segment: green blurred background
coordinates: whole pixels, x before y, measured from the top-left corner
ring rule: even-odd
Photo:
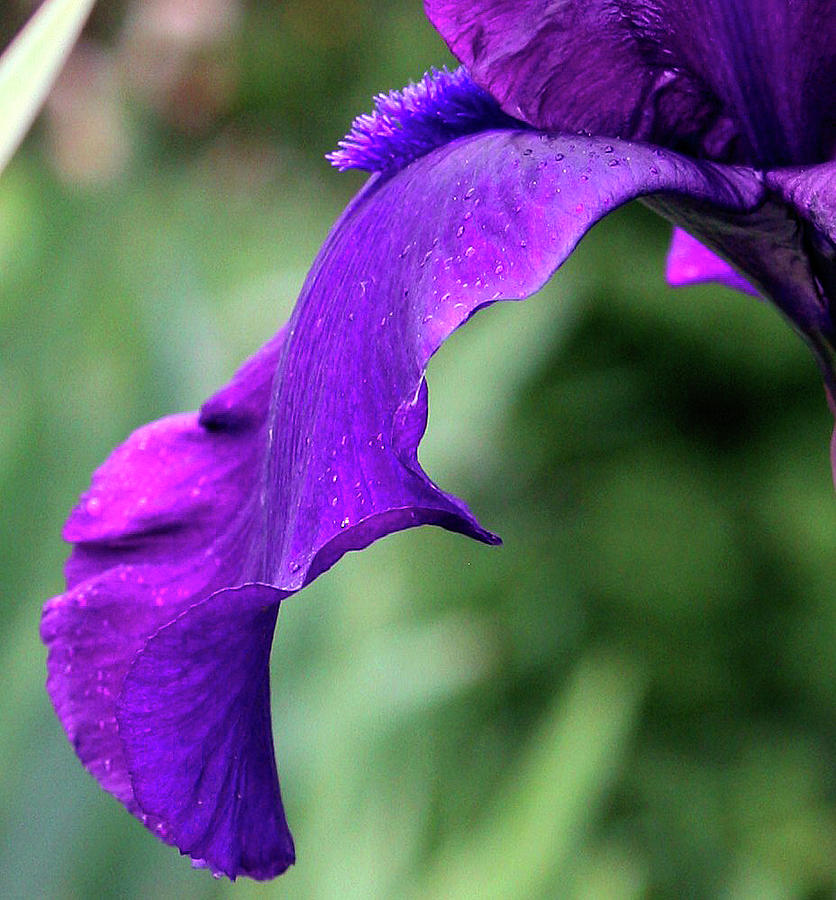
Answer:
[[[450,340],[430,366],[431,416],[421,460],[442,486],[464,497],[506,546],[492,550],[434,528],[401,533],[347,559],[282,608],[273,655],[274,721],[279,771],[299,858],[289,873],[271,884],[217,882],[153,838],[82,771],[43,692],[44,654],[37,635],[40,604],[62,588],[61,522],[108,451],[144,421],[199,404],[286,319],[312,259],[337,213],[364,179],[335,173],[323,159],[376,91],[400,86],[450,58],[414,0],[260,0],[137,0],[100,4],[30,139],[0,181],[0,592],[0,896],[13,897],[826,898],[836,892],[836,597],[836,510],[828,458],[831,419],[814,366],[790,331],[767,306],[715,287],[671,290],[662,277],[669,226],[636,204],[596,228],[548,287],[527,303],[492,307]],[[0,7],[0,33],[6,43],[33,5],[14,1]]]

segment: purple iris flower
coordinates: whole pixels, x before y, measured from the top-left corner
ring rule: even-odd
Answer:
[[[427,13],[465,68],[431,74],[402,92],[377,97],[375,113],[360,117],[332,160],[338,167],[368,169],[372,176],[335,225],[313,265],[290,322],[196,413],[171,416],[136,431],[100,468],[66,524],[65,538],[75,546],[67,565],[67,591],[46,604],[41,632],[48,649],[48,689],[61,722],[85,767],[147,827],[217,873],[270,879],[294,862],[294,848],[281,803],[271,733],[268,664],[279,603],[331,567],[343,554],[397,530],[429,523],[497,544],[461,500],[441,490],[425,475],[416,456],[427,418],[426,363],[448,335],[481,308],[498,300],[526,298],[542,286],[596,221],[630,199],[640,198],[676,225],[667,272],[672,283],[717,280],[770,300],[810,346],[832,401],[836,385],[836,0],[426,0]]]

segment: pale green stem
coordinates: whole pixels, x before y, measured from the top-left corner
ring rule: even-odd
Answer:
[[[5,167],[30,127],[79,34],[94,4],[94,0],[45,0],[0,58],[0,172]]]

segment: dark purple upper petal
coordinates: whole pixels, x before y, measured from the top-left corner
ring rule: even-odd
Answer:
[[[272,436],[261,523],[254,532],[264,536],[259,562],[251,577],[292,591],[334,563],[344,551],[361,547],[385,533],[423,523],[440,524],[484,540],[489,538],[462,503],[436,487],[423,473],[416,456],[426,417],[425,366],[443,340],[482,306],[501,299],[523,298],[540,288],[592,224],[621,203],[642,194],[688,195],[697,201],[740,212],[757,206],[763,195],[761,184],[752,173],[709,164],[699,165],[660,149],[603,139],[543,136],[523,131],[496,131],[462,138],[417,160],[390,177],[374,177],[335,227],[314,264],[288,328],[286,350],[279,365],[269,429]]]
[[[647,140],[697,155],[765,165],[817,162],[832,158],[836,136],[836,0],[566,0],[557,4],[548,0],[424,0],[428,16],[476,80],[499,100],[505,111],[539,128]]]

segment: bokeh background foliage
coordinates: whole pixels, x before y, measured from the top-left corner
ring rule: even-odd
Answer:
[[[0,180],[0,571],[2,582],[0,665],[0,892],[4,896],[352,897],[826,898],[836,890],[836,598],[836,514],[827,451],[830,421],[814,366],[789,331],[765,305],[712,287],[672,291],[661,275],[669,227],[636,205],[600,224],[538,298],[485,311],[449,342],[430,366],[431,417],[421,459],[443,486],[463,496],[506,544],[494,551],[431,528],[399,534],[347,559],[282,609],[273,656],[274,722],[280,774],[298,851],[298,865],[273,885],[217,882],[153,839],[81,771],[43,692],[44,653],[36,637],[40,603],[62,589],[61,522],[97,463],[139,423],[201,403],[285,319],[326,229],[363,178],[332,172],[323,159],[376,91],[399,86],[450,59],[414,0],[340,1],[139,0],[100,4],[29,142]],[[4,43],[32,9],[21,0],[0,9]]]

